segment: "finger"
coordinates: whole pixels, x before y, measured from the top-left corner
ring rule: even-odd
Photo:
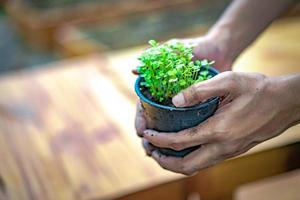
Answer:
[[[135,126],[137,133],[138,136],[142,137],[143,133],[146,128],[146,121],[144,116],[144,112],[140,102],[137,103],[136,113],[135,122]]]
[[[163,154],[161,154],[158,150],[154,150],[151,155],[152,158],[164,169],[165,169],[178,173],[182,173],[181,165],[182,163],[182,158],[178,157],[167,156]]]
[[[139,75],[139,71],[138,73],[137,69],[132,69],[131,72],[135,75]]]
[[[213,144],[209,144],[203,145],[198,149],[192,152],[186,156],[184,160],[185,164],[185,171],[190,173],[192,172],[201,170],[212,166],[226,159],[227,158],[226,156],[227,154],[223,152],[224,150],[221,143],[211,143]]]
[[[143,137],[142,142],[143,148],[144,148],[147,155],[150,156],[151,156],[152,152],[157,149],[145,139]]]
[[[158,132],[154,130],[145,130],[143,136],[146,139],[152,144],[159,147],[168,148],[179,151],[187,148],[199,145],[213,142],[217,141],[220,134],[215,134],[214,131],[214,127],[218,125],[215,123],[218,123],[217,118],[214,116],[202,123],[196,127],[191,128],[180,131],[176,133],[164,132]]]
[[[162,154],[158,151],[157,150],[153,151],[151,155],[162,168],[175,172],[180,173],[187,175],[192,175],[198,172],[199,170],[204,169],[213,165],[223,160],[224,158],[221,153],[221,148],[220,148],[218,143],[213,143],[215,144],[211,144],[205,145],[184,157],[182,158],[167,156]]]
[[[194,84],[188,88],[182,91],[174,97],[173,97],[172,101],[175,106],[180,107],[191,106],[204,101],[213,97],[220,96],[224,96],[228,94],[228,93],[232,93],[235,92],[238,83],[235,81],[234,76],[234,72],[224,72],[208,80]]]
[[[230,145],[221,143],[217,143],[207,144],[202,146],[198,149],[192,152],[185,157],[184,158],[184,162],[186,166],[184,171],[191,172],[192,174],[193,171],[198,170],[198,171],[212,166],[217,164],[229,158],[231,158],[237,156],[246,152],[250,149],[260,143],[258,142],[251,142],[248,144],[242,145],[240,149],[238,146],[240,145]]]

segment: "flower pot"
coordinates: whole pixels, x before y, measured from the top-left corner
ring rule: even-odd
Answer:
[[[218,106],[219,101],[219,97],[212,98],[205,102],[195,106],[189,107],[175,107],[159,104],[147,98],[143,93],[140,84],[143,80],[142,76],[137,78],[135,85],[135,90],[141,101],[142,106],[144,110],[147,126],[157,131],[164,132],[177,132],[181,130],[196,126],[214,114]],[[160,152],[166,155],[170,156],[183,157],[189,153],[200,147],[199,145],[197,146],[191,147],[180,151],[176,151],[168,148],[158,148]],[[210,75],[214,76],[218,74],[217,70],[211,67],[209,70]]]

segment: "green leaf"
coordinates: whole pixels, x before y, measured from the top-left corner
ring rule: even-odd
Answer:
[[[201,70],[200,75],[205,77],[210,73],[207,71],[202,71]]]
[[[180,80],[179,83],[180,86],[185,86],[187,84],[186,80]]]
[[[212,65],[216,62],[215,61],[211,61],[207,64]]]
[[[138,68],[138,71],[145,81],[140,85],[146,87],[149,91],[154,100],[163,104],[174,96],[180,91],[188,87],[193,84],[193,83],[211,78],[211,76],[208,71],[208,69],[213,62],[206,60],[199,60],[193,61],[193,48],[186,46],[181,42],[177,42],[170,44],[160,44],[154,40],[150,40],[149,43],[151,47],[143,52],[139,58],[140,64]],[[199,73],[200,68],[202,71]]]
[[[197,60],[196,59],[195,64],[200,66],[201,65],[201,61]]]
[[[173,76],[176,75],[176,70],[170,70],[172,71],[168,71],[167,73],[169,76]]]
[[[158,44],[155,40],[149,40],[149,42],[148,42],[151,46],[155,47],[159,45]]]
[[[209,64],[208,62],[209,61],[205,59],[201,61],[201,65],[204,66],[205,66]]]
[[[173,78],[175,79],[171,79],[167,82],[172,83],[170,82],[175,82],[179,79],[177,78]]]
[[[204,81],[205,79],[201,76],[199,76],[198,79],[198,81]]]

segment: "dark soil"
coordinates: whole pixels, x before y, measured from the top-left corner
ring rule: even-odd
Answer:
[[[151,95],[147,88],[140,86],[140,89],[142,93],[145,97],[153,102],[155,102],[155,103],[167,106],[175,107],[173,103],[172,104],[172,99],[168,99],[162,102],[159,102],[154,99]]]

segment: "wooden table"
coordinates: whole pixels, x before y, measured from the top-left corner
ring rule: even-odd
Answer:
[[[273,177],[267,178],[263,180],[260,180],[256,182],[247,184],[237,189],[235,196],[236,200],[247,200],[251,199],[260,200],[266,200],[270,199],[275,200],[299,200],[300,194],[299,186],[300,184],[300,169],[290,172],[286,173]]]
[[[123,52],[115,52],[105,55],[98,55],[50,64],[46,69],[31,71],[25,71],[3,76],[0,79],[0,199],[46,199],[55,200],[82,199],[113,199],[162,184],[171,182],[169,185],[155,188],[158,190],[149,190],[145,199],[160,199],[155,196],[156,192],[165,187],[168,192],[163,199],[185,199],[187,192],[199,192],[206,199],[217,199],[222,195],[231,193],[238,184],[247,181],[286,170],[291,168],[280,166],[292,150],[289,146],[282,149],[270,150],[276,147],[282,147],[300,140],[300,126],[293,127],[284,134],[260,145],[252,150],[248,154],[203,171],[197,176],[187,179],[182,176],[161,169],[153,160],[146,157],[140,144],[140,140],[136,135],[133,125],[136,97],[133,91],[134,78],[129,70],[137,64],[136,55],[140,52],[141,48]],[[300,48],[299,43],[300,21],[298,19],[284,21],[276,25],[263,36],[235,65],[235,69],[241,71],[257,71],[270,75],[276,75],[286,73],[300,72]],[[266,155],[273,155],[267,157],[271,163],[279,165],[276,170],[264,169],[259,170],[259,176],[244,164],[248,162],[255,163],[258,168],[261,160],[266,159]],[[230,175],[245,174],[246,169],[249,177],[245,179],[241,178],[230,180]],[[140,199],[137,193],[122,199]],[[299,145],[291,148],[298,150]],[[224,180],[224,174],[229,176]]]
[[[108,63],[103,58],[95,56],[87,59],[62,62],[56,63],[45,70],[18,73],[2,77],[0,83],[1,96],[0,101],[0,152],[1,157],[0,172],[6,187],[6,194],[12,199],[85,199],[96,198],[105,199],[114,197],[125,193],[171,180],[179,176],[161,169],[153,161],[146,157],[141,147],[139,138],[136,136],[133,124],[136,98],[132,90],[132,85],[117,79],[117,75],[109,79],[110,72]]]

